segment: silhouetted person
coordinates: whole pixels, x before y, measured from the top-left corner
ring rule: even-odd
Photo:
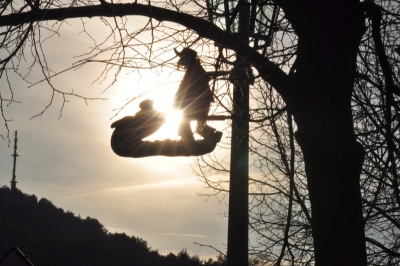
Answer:
[[[115,128],[116,134],[118,137],[117,141],[124,141],[123,137],[124,138],[128,138],[131,142],[139,141],[148,136],[149,136],[157,131],[165,121],[164,116],[159,112],[153,108],[153,100],[143,100],[139,105],[141,110],[136,113],[135,116],[127,116],[111,124],[111,128]]]
[[[212,138],[217,143],[221,138],[222,134],[221,132],[215,133],[215,129],[206,125],[207,118],[211,103],[213,100],[213,94],[209,86],[210,79],[203,67],[201,66],[200,61],[197,57],[197,52],[189,48],[185,48],[180,52],[174,51],[180,58],[177,63],[178,67],[182,67],[186,69],[186,72],[176,93],[173,104],[175,108],[182,110],[182,121],[179,127],[178,133],[182,138],[184,140],[194,141],[193,133],[190,126],[190,121],[194,120],[197,121],[196,130],[203,137],[208,139]]]

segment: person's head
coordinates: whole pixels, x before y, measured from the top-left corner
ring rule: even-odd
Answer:
[[[175,52],[180,58],[177,63],[177,66],[180,67],[182,67],[181,66],[186,68],[191,64],[197,59],[197,52],[189,48],[185,48],[180,52],[178,52],[175,48],[174,50]]]
[[[153,104],[155,103],[151,100],[149,99],[145,99],[147,100],[143,100],[141,103],[140,101],[139,108],[144,111],[153,109]]]

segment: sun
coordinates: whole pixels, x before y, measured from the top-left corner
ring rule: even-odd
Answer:
[[[173,107],[173,99],[175,91],[173,90],[164,90],[162,91],[154,90],[143,95],[137,98],[130,103],[125,108],[118,117],[118,120],[125,116],[132,116],[141,109],[139,107],[140,102],[148,99],[153,101],[154,103],[153,107],[165,117],[165,121],[160,128],[153,134],[144,139],[152,141],[168,139],[175,140],[180,139],[178,132],[179,125],[181,121],[182,115],[182,111],[178,110]]]
[[[132,116],[139,110],[139,103],[147,99],[154,101],[154,108],[158,111],[163,114],[165,118],[165,122],[158,131],[144,140],[151,140],[151,141],[168,139],[175,140],[179,139],[178,130],[182,115],[181,111],[174,108],[173,103],[174,96],[178,88],[182,73],[163,73],[156,75],[150,71],[141,73],[140,79],[134,79],[139,76],[126,75],[128,76],[121,76],[117,95],[114,94],[114,102],[113,100],[114,109],[118,106],[125,106],[115,119],[120,119],[126,116]]]
[[[137,107],[141,101],[145,99],[151,99],[154,103],[153,108],[165,116],[165,122],[158,131],[144,139],[153,141],[156,140],[172,139],[170,140],[180,139],[178,133],[178,129],[182,115],[182,111],[178,110],[173,107],[173,99],[175,94],[176,88],[171,87],[171,88],[164,87],[163,89],[157,88],[152,90],[147,93],[137,100]]]
[[[162,111],[164,110],[157,109],[157,107],[155,104],[155,109],[161,112],[165,117],[165,122],[158,131],[153,134],[145,139],[146,140],[152,140],[150,141],[159,140],[169,139],[173,140],[180,139],[180,137],[178,134],[178,128],[181,120],[182,114],[182,112],[178,110],[171,108],[167,110]]]

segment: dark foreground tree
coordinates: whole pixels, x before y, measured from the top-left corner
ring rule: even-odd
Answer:
[[[388,153],[377,152],[372,146],[383,147],[377,139],[368,150],[367,156],[378,160],[383,156],[385,164],[378,162],[387,171],[380,176],[370,173],[371,177],[375,178],[380,192],[382,187],[392,188],[394,202],[391,211],[398,212],[399,203],[398,180],[398,124],[393,124],[394,119],[393,111],[398,114],[398,80],[391,68],[399,57],[393,53],[389,61],[385,51],[399,47],[399,40],[394,33],[384,40],[383,49],[379,53],[380,27],[398,31],[398,13],[399,5],[397,1],[364,2],[356,1],[244,1],[147,1],[131,3],[118,3],[103,1],[24,1],[3,1],[0,6],[1,48],[1,79],[9,81],[12,71],[26,78],[27,74],[19,66],[24,59],[40,65],[46,80],[50,83],[52,74],[40,43],[52,33],[59,34],[65,20],[81,18],[83,31],[92,38],[86,26],[86,18],[100,17],[100,22],[111,31],[104,42],[94,40],[95,46],[78,65],[97,61],[106,64],[105,73],[114,68],[116,73],[125,66],[139,68],[163,66],[166,59],[160,56],[180,44],[201,50],[208,67],[216,71],[231,70],[230,60],[233,52],[252,66],[257,76],[253,88],[266,96],[279,95],[279,99],[288,116],[289,134],[293,133],[302,153],[307,185],[300,184],[307,192],[307,199],[300,205],[311,228],[313,243],[304,243],[304,250],[312,244],[315,257],[295,259],[298,264],[316,260],[315,265],[367,265],[367,261],[360,180],[366,150],[357,139],[355,124],[359,118],[352,105],[356,78],[362,76],[358,101],[368,100],[369,107],[385,104],[379,111],[378,121],[387,127],[374,126],[383,132]],[[250,39],[239,38],[233,32],[239,10],[250,4],[252,13],[250,23],[269,24],[263,15],[267,6],[276,4],[282,9],[271,46],[259,31],[249,33]],[[283,111],[273,112],[272,118],[266,115],[275,106],[266,104],[254,111],[256,115],[266,116],[257,120],[260,128],[269,121],[275,135],[279,135],[279,124],[274,124],[274,117]],[[291,148],[289,194],[288,209],[292,210],[292,195],[300,196],[294,182],[295,154]],[[220,105],[230,111],[226,103],[230,96],[229,86],[219,87],[223,81],[215,80],[215,94]],[[136,28],[128,23],[134,15],[149,17],[148,23]],[[371,39],[379,57],[369,55],[368,43]],[[367,88],[376,87],[378,95],[372,95],[362,90],[363,86]],[[52,87],[54,93],[60,93],[65,97],[75,95]],[[283,235],[284,247],[288,247],[289,230]],[[371,206],[366,216],[371,217],[378,209]],[[375,204],[381,199],[376,195],[367,202]],[[381,63],[369,70],[371,59]],[[363,39],[368,28],[376,33]],[[381,14],[388,23],[380,26]],[[2,97],[2,104],[15,99]],[[294,147],[293,138],[289,138],[289,146]],[[281,263],[283,257],[278,257],[277,264]],[[273,90],[265,88],[265,81]],[[376,77],[370,77],[371,72],[377,73]],[[13,91],[12,82],[4,82],[10,86]],[[364,146],[371,140],[365,139]],[[307,211],[311,205],[311,214]],[[138,49],[141,44],[145,49]]]

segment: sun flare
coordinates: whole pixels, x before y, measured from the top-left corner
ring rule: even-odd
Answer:
[[[165,117],[165,122],[158,131],[153,134],[147,138],[145,139],[148,140],[155,140],[172,139],[172,140],[180,138],[178,134],[178,128],[181,120],[182,114],[182,112],[171,108],[165,112],[159,109],[158,110],[156,105],[155,108],[156,109],[162,113]]]
[[[151,71],[140,73],[140,79],[134,79],[139,77],[131,75],[123,76],[119,80],[120,87],[118,89],[118,93],[114,97],[114,108],[118,107],[125,106],[115,119],[120,119],[126,116],[133,116],[139,109],[139,103],[148,98],[154,102],[154,108],[158,111],[163,114],[165,118],[165,122],[157,132],[145,139],[150,141],[169,139],[173,140],[180,139],[178,133],[178,129],[182,116],[182,112],[174,108],[173,107],[173,99],[180,82],[182,73],[177,72],[172,74],[164,72],[155,75]]]

